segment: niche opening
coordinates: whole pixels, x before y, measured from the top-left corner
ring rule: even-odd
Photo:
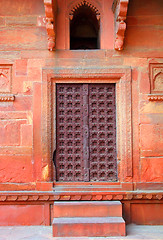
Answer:
[[[96,14],[89,6],[85,5],[83,5],[76,10],[73,15],[73,19],[71,20],[70,21],[70,48],[71,50],[84,49],[82,50],[91,49],[99,49],[100,47],[99,37],[100,25],[100,21],[97,19]]]

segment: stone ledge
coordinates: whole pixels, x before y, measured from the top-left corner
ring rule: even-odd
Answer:
[[[82,194],[81,193],[65,194],[61,193],[59,194],[52,191],[32,191],[34,192],[28,191],[23,191],[15,192],[11,191],[5,192],[7,191],[1,191],[0,194],[0,202],[30,202],[57,201],[83,201],[87,200],[88,201],[113,200],[159,200],[163,199],[163,191],[147,191],[149,192],[141,191],[131,191],[123,192],[125,191],[119,192],[109,192],[95,193],[97,192],[92,193],[88,193],[86,192]]]

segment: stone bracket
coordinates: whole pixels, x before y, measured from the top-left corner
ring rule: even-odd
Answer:
[[[128,7],[129,0],[114,0],[112,7],[113,12],[115,15],[115,42],[114,46],[115,50],[119,50],[119,51],[123,49],[125,35],[126,25],[125,21],[126,19]]]
[[[49,51],[53,51],[55,50],[56,34],[56,19],[57,5],[57,1],[55,0],[44,0],[45,13],[46,17],[46,26],[48,38],[48,49]]]

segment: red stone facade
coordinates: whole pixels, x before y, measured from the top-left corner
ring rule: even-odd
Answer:
[[[0,225],[50,225],[52,217],[52,205],[55,200],[120,200],[123,204],[124,217],[127,223],[148,224],[163,224],[160,214],[162,210],[163,154],[163,33],[162,29],[163,17],[163,0],[143,0],[117,1],[107,0],[86,1],[89,6],[95,10],[100,22],[100,50],[70,50],[70,37],[69,22],[75,10],[83,1],[79,0],[72,1],[68,0],[49,1],[37,0],[1,0],[0,5],[0,192]],[[116,83],[117,146],[118,182],[76,183],[61,183],[55,182],[55,169],[53,163],[53,153],[56,147],[56,127],[55,123],[56,115],[56,83]],[[89,187],[93,185],[93,190]],[[14,217],[10,218],[11,213]]]

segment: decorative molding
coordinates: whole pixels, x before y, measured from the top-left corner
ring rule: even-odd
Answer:
[[[121,50],[123,49],[124,41],[125,32],[126,28],[126,24],[125,22],[127,14],[129,0],[117,0],[113,2],[112,9],[115,15],[115,50]]]
[[[95,13],[98,21],[100,18],[100,13],[96,6],[93,6],[95,5],[86,0],[82,0],[82,1],[74,6],[71,10],[69,14],[70,21],[71,19],[72,21],[75,12],[82,6],[86,6],[90,7],[90,10],[91,8],[94,13],[95,11]]]
[[[15,100],[15,96],[12,94],[0,94],[0,102],[10,102]]]
[[[151,94],[149,95],[148,96],[148,100],[151,101],[163,101],[163,94],[158,95],[160,94]]]
[[[57,5],[57,1],[55,0],[44,0],[45,13],[46,17],[46,26],[48,38],[48,49],[49,51],[53,51],[55,50],[56,36],[56,19]]]
[[[15,202],[13,203],[20,202],[34,202],[65,201],[81,201],[85,200],[89,201],[114,200],[121,200],[119,201],[126,200],[162,200],[163,198],[163,192],[159,191],[153,192],[133,192],[135,191],[129,192],[116,192],[96,193],[75,193],[67,195],[63,194],[63,193],[59,194],[52,192],[23,192],[25,191],[17,193],[18,192],[0,192],[0,202]]]
[[[1,65],[0,66],[0,92],[5,93],[10,93],[11,91],[11,66]]]
[[[149,66],[149,71],[151,87],[151,92],[152,94],[156,94],[157,92],[158,98],[158,100],[162,100],[161,99],[159,96],[162,96],[159,94],[163,93],[163,63],[150,63]],[[154,100],[156,100],[155,98]]]

